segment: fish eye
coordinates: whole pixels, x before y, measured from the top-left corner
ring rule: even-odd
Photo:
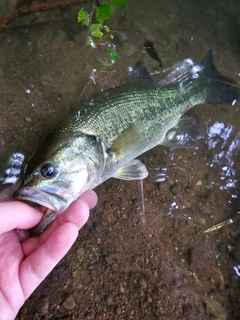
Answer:
[[[51,163],[47,163],[43,164],[40,170],[42,176],[45,178],[49,179],[55,177],[58,171],[55,165]]]

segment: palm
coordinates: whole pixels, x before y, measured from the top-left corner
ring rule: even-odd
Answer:
[[[22,229],[27,229],[32,227],[38,223],[41,218],[41,214],[33,208],[21,202],[4,202],[0,203],[0,295],[1,315],[3,315],[3,319],[13,319],[17,312],[24,302],[34,290],[68,251],[78,235],[78,231],[84,224],[88,217],[89,211],[96,203],[96,195],[92,192],[87,192],[71,205],[43,234],[38,237],[27,237],[27,232],[24,231],[16,232],[15,228]],[[23,237],[27,238],[22,242]]]
[[[24,253],[20,242],[15,231],[10,231],[0,236],[0,270],[3,270],[0,274],[0,303],[3,314],[7,314],[13,318],[17,311],[25,301],[25,297],[21,283],[20,275],[22,268],[21,263],[24,258]]]

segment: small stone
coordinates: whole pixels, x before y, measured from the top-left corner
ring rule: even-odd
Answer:
[[[89,311],[86,315],[85,320],[94,320],[95,318],[95,314],[96,316],[95,312],[91,311]]]
[[[213,296],[210,296],[206,301],[207,312],[213,317],[216,319],[221,320],[226,320],[227,318],[227,312],[223,305],[219,302],[220,301],[215,300]]]
[[[111,296],[107,296],[106,299],[107,306],[108,304],[109,306],[113,304],[113,298]]]
[[[91,264],[89,267],[91,279],[94,280],[98,277],[100,271],[100,267],[99,264],[95,263],[97,264]]]
[[[123,51],[125,54],[125,56],[131,56],[137,52],[138,50],[138,48],[133,44],[128,42],[124,42],[122,46],[123,47]]]
[[[43,301],[43,303],[41,307],[40,306],[40,310],[41,316],[45,316],[48,315],[49,309],[49,302],[48,298],[44,298]]]
[[[115,310],[116,315],[120,315],[121,313],[121,308],[119,307],[118,306]]]
[[[123,286],[120,286],[120,291],[121,293],[125,293],[125,290]]]
[[[204,218],[199,218],[198,221],[199,224],[204,227],[206,226],[206,219]]]
[[[203,185],[202,180],[198,180],[195,185],[197,187],[198,186],[202,186]]]
[[[81,247],[77,249],[76,254],[81,257],[84,257],[85,256],[85,252],[84,248]]]
[[[212,212],[212,210],[210,206],[208,205],[203,205],[201,209],[202,212],[207,216],[211,216]]]
[[[215,194],[211,191],[210,191],[206,193],[205,197],[207,202],[212,203],[214,203],[216,200]]]
[[[91,279],[93,280],[97,279],[98,275],[99,274],[95,271],[97,270],[91,270],[90,273]]]
[[[128,299],[126,295],[125,294],[121,294],[120,296],[119,294],[119,297],[122,303],[127,303]]]
[[[103,227],[103,226],[101,222],[97,222],[93,224],[93,227],[95,231],[100,233],[101,231],[102,233]]]
[[[66,280],[65,286],[64,284],[63,289],[65,290],[69,287],[69,283],[70,284],[72,280],[69,278]]]
[[[118,33],[117,31],[117,36],[120,41],[120,42],[124,42],[124,41],[128,40],[128,33],[123,31],[119,31]]]
[[[144,278],[141,278],[139,281],[139,285],[141,289],[146,289],[147,287],[147,283]]]
[[[110,200],[106,200],[103,205],[105,209],[106,208],[111,208],[113,206],[113,202]]]
[[[74,298],[72,294],[71,294],[63,301],[62,306],[62,307],[68,310],[70,310],[74,309],[76,304],[75,305],[75,301]]]
[[[117,220],[116,215],[115,215],[111,213],[112,214],[109,214],[106,218],[107,223],[111,225],[112,224],[114,224]]]
[[[133,197],[132,199],[132,203],[136,206],[138,206],[142,204],[142,198],[140,197]]]
[[[23,307],[20,311],[20,320],[24,320],[28,318],[27,316],[28,310],[26,307]]]
[[[170,190],[173,195],[177,195],[181,192],[183,188],[182,184],[178,183],[174,183],[170,188]]]
[[[164,39],[159,39],[155,45],[156,49],[157,49],[158,46],[163,47],[167,47],[168,45],[167,41],[163,40]]]

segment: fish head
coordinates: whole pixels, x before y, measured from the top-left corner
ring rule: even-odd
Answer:
[[[36,153],[27,166],[24,182],[20,189],[15,193],[15,198],[45,207],[57,213],[61,213],[80,195],[85,191],[92,188],[101,175],[104,164],[101,155],[101,143],[95,138],[87,136],[73,136],[67,139],[54,138],[50,145],[43,145]]]
[[[27,177],[22,186],[17,192],[16,196],[18,199],[25,200],[36,203],[55,211],[59,213],[63,212],[76,197],[84,191],[84,186],[88,184],[88,173],[86,164],[81,160],[76,169],[74,161],[69,161],[65,163],[58,162],[53,159],[43,163],[30,174],[27,173]]]

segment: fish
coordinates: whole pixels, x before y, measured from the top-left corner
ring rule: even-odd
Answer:
[[[160,59],[154,47],[154,44],[150,41],[146,41],[143,46],[143,49],[146,50],[146,51],[152,59],[156,60],[159,64],[159,67],[163,67],[162,63],[161,58]]]
[[[45,215],[38,225],[32,229],[32,234],[37,235],[43,232],[76,198],[89,189],[93,189],[110,178],[116,178],[126,180],[143,180],[149,175],[146,167],[137,157],[158,145],[173,147],[190,147],[189,139],[178,139],[182,129],[191,127],[191,117],[183,115],[190,109],[199,104],[219,104],[234,103],[238,96],[238,89],[234,81],[220,74],[214,64],[211,50],[199,65],[195,64],[192,60],[186,59],[175,68],[171,69],[169,75],[158,83],[153,80],[142,61],[137,62],[126,81],[121,85],[101,92],[85,100],[71,112],[38,149],[28,164],[22,186],[15,194],[16,198],[34,205],[38,205],[44,208]]]

